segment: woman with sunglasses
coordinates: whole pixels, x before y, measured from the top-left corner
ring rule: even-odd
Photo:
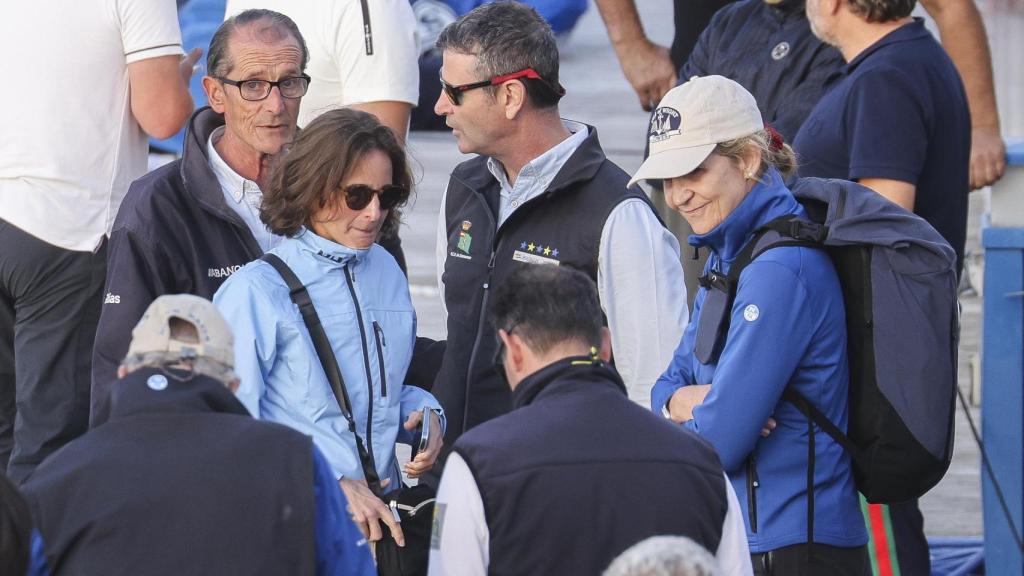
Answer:
[[[310,435],[325,456],[347,498],[355,522],[372,542],[381,538],[381,521],[388,525],[399,544],[404,540],[391,511],[371,490],[364,478],[363,459],[373,462],[383,493],[401,488],[401,476],[394,449],[395,443],[418,444],[424,412],[431,427],[428,444],[404,469],[414,479],[430,469],[440,450],[444,419],[438,401],[426,391],[403,384],[415,341],[416,321],[407,281],[393,257],[374,242],[383,230],[399,226],[401,208],[409,199],[411,179],[404,151],[393,132],[368,113],[341,108],[319,116],[301,132],[273,174],[261,208],[261,218],[272,232],[289,237],[269,253],[283,261],[307,290],[339,368],[352,411],[343,410],[316,352],[311,335],[282,275],[266,260],[256,260],[232,274],[213,299],[236,333],[236,370],[242,382],[237,395],[255,417],[282,423]],[[362,458],[356,442],[364,446]]]
[[[733,266],[740,266],[756,232],[770,222],[807,215],[783,181],[796,168],[796,157],[774,129],[765,126],[755,100],[742,86],[719,75],[693,79],[667,93],[653,114],[649,135],[650,155],[632,180],[663,180],[666,203],[680,213],[694,229],[688,243],[710,251],[691,320],[672,361],[651,391],[653,411],[700,434],[714,446],[742,506],[755,575],[863,575],[867,567],[867,537],[852,476],[850,457],[838,443],[818,427],[809,438],[807,419],[781,396],[786,389],[796,390],[843,431],[847,424],[849,382],[845,310],[838,275],[827,252],[812,247],[783,246],[764,251],[739,271],[738,279],[728,274]],[[808,470],[813,471],[813,494],[808,494]],[[808,447],[815,447],[812,467]]]

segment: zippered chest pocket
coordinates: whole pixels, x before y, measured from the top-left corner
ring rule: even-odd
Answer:
[[[388,394],[387,367],[385,360],[385,349],[387,342],[383,329],[377,320],[372,322],[380,379],[380,394],[381,398],[386,398]]]

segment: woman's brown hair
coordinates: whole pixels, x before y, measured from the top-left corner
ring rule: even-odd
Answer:
[[[264,192],[260,215],[262,221],[276,234],[292,237],[304,226],[309,227],[312,218],[323,208],[340,206],[339,202],[344,202],[344,193],[340,188],[343,181],[370,151],[379,150],[389,157],[392,167],[392,183],[411,191],[412,179],[404,149],[391,129],[383,125],[372,114],[348,108],[340,108],[320,115],[299,132],[296,139],[273,172],[268,189]],[[381,236],[395,231],[401,220],[400,207],[406,205],[404,201],[389,212],[382,227]]]

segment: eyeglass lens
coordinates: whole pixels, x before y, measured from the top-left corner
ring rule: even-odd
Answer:
[[[408,192],[403,186],[397,185],[387,185],[378,190],[366,185],[359,184],[349,186],[345,188],[345,200],[348,207],[353,210],[363,210],[371,201],[374,194],[379,194],[380,210],[391,210],[406,200]]]
[[[308,81],[303,77],[292,77],[282,79],[276,82],[255,79],[243,81],[238,84],[242,97],[247,100],[261,100],[269,96],[273,85],[277,85],[283,98],[300,98],[306,93],[308,86]]]

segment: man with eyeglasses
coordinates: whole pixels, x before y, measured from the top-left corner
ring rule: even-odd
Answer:
[[[133,183],[116,219],[110,241],[105,296],[94,348],[91,424],[96,425],[107,418],[99,409],[107,395],[109,383],[115,381],[117,365],[127,350],[131,330],[152,300],[165,293],[190,293],[209,299],[232,273],[279,243],[282,238],[271,233],[259,218],[262,190],[277,157],[294,138],[300,102],[310,83],[305,69],[309,54],[296,24],[284,15],[268,10],[247,10],[225,21],[214,34],[207,56],[208,75],[202,81],[210,105],[195,112],[188,123],[182,158],[158,169]]]
[[[598,284],[601,307],[610,331],[615,365],[633,396],[641,400],[672,356],[688,317],[677,242],[663,227],[642,191],[626,189],[628,175],[606,158],[593,127],[559,118],[558,102],[565,92],[558,82],[558,52],[551,29],[533,9],[521,3],[486,3],[461,17],[441,33],[436,46],[443,52],[442,89],[434,109],[452,129],[460,151],[479,155],[454,169],[440,213],[437,244],[438,277],[447,316],[448,342],[441,369],[432,390],[448,414],[448,446],[464,431],[510,410],[510,393],[491,366],[497,342],[494,330],[485,323],[491,291],[502,284],[511,272],[525,266],[561,265],[581,269]]]

